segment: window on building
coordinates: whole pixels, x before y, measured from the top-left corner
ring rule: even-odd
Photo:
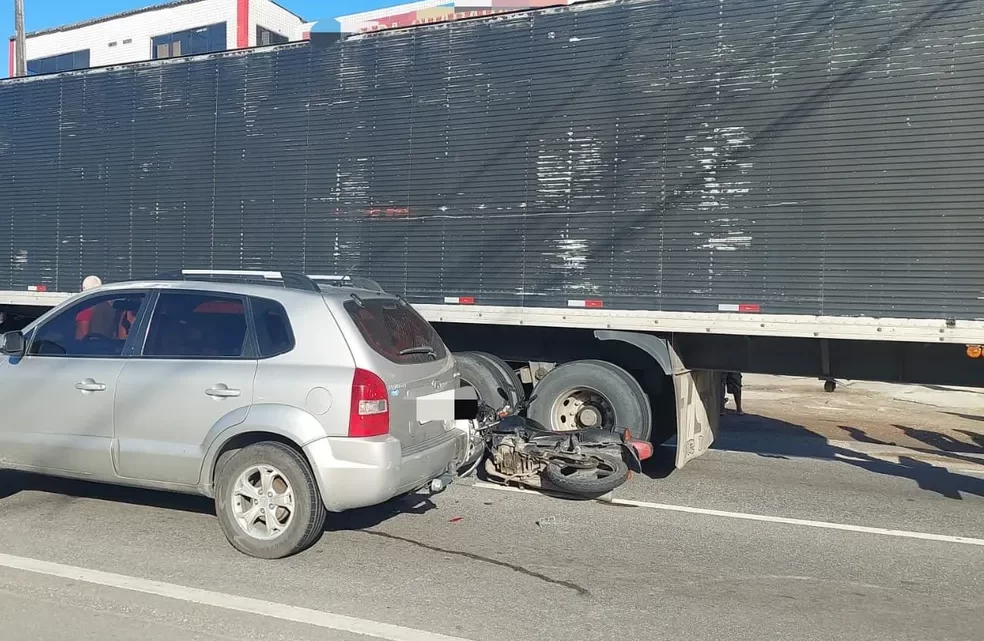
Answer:
[[[256,45],[261,46],[281,44],[288,42],[289,38],[273,31],[257,25],[256,30]]]
[[[227,45],[226,36],[226,22],[157,36],[152,38],[152,55],[154,59],[159,59],[216,52],[225,50]]]
[[[90,50],[87,49],[43,58],[34,59],[27,61],[27,67],[28,75],[36,75],[56,73],[88,68],[90,65]]]

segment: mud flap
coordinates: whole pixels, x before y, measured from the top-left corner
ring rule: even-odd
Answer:
[[[712,444],[719,425],[723,378],[721,373],[707,370],[687,370],[671,346],[670,351],[673,368],[672,378],[675,392],[677,428],[677,448],[675,466],[678,470],[685,466],[687,462],[703,454]]]

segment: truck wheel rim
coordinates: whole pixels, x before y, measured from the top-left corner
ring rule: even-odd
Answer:
[[[245,470],[238,478],[234,486],[231,499],[233,515],[237,524],[249,536],[258,540],[271,540],[280,536],[289,528],[295,513],[293,488],[285,475],[278,469],[270,465],[254,465]]]
[[[574,388],[558,396],[551,407],[551,429],[555,431],[569,431],[588,428],[595,428],[614,429],[615,421],[615,414],[613,405],[605,396],[596,390],[585,388]]]

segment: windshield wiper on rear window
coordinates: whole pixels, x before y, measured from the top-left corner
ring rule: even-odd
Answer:
[[[429,346],[418,346],[404,349],[399,352],[400,356],[404,356],[418,354],[428,354],[436,357],[436,352],[433,347]]]

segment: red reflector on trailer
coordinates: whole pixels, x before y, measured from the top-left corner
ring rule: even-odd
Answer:
[[[445,297],[444,300],[445,304],[452,304],[471,305],[475,303],[475,298],[470,296],[465,297]]]
[[[587,299],[585,300],[568,300],[568,307],[583,308],[603,308],[603,301],[599,299]]]
[[[761,311],[759,304],[718,304],[718,312],[758,313]]]
[[[635,439],[632,439],[627,442],[635,451],[640,461],[648,459],[652,457],[654,453],[654,448],[652,444],[648,442]]]
[[[44,283],[39,285],[35,285],[29,286],[28,285],[27,290],[33,292],[40,292],[42,293],[47,292],[47,287]]]

